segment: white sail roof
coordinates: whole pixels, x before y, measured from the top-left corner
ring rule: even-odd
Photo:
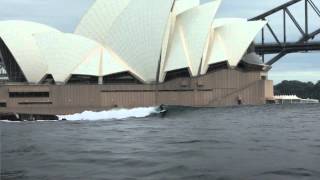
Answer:
[[[203,65],[201,73],[205,74],[207,70],[209,65],[225,61],[227,61],[231,67],[236,67],[246,52],[251,43],[257,35],[260,30],[266,25],[267,21],[248,21],[244,19],[232,18],[222,18],[215,20],[212,28],[209,46],[209,51],[204,64]]]
[[[103,47],[99,48],[97,48],[94,52],[85,59],[87,60],[82,61],[80,65],[72,72],[72,74],[77,75],[85,75],[100,76],[100,77],[129,71],[134,74],[135,73],[125,66],[125,63],[120,60],[117,56]]]
[[[104,44],[106,43],[107,36],[108,36],[113,24],[119,17],[127,7],[130,4],[131,0],[95,0],[95,1],[91,7],[83,17],[80,22],[75,31],[75,34],[79,34]]]
[[[56,33],[43,33],[34,35],[40,49],[44,62],[48,65],[48,69],[46,74],[51,74],[57,83],[64,83],[73,75],[105,76],[110,74],[128,71],[119,61],[119,60],[106,50],[103,46],[96,42],[87,38],[80,36],[72,34]]]
[[[120,2],[113,0],[106,2],[102,2],[106,0],[97,0],[93,6],[84,17],[80,24],[77,28],[75,32],[89,38],[97,40],[105,46],[107,46],[114,50],[127,65],[136,72],[139,77],[146,82],[152,82],[156,81],[157,72],[159,63],[163,39],[170,13],[173,4],[173,0],[133,0],[127,1],[125,0]],[[116,8],[110,8],[116,4],[117,4]]]
[[[53,32],[59,32],[59,31],[51,27],[41,24],[33,22],[21,21],[9,20],[11,21],[0,21],[0,36],[13,55],[17,63],[20,67],[28,82],[33,83],[38,83],[42,79],[46,72],[48,67],[47,67],[46,63],[42,61],[39,49],[32,35],[36,33]]]
[[[192,66],[191,63],[191,59],[188,52],[188,48],[186,42],[186,36],[181,25],[177,24],[176,23],[174,33],[170,43],[170,48],[168,52],[168,58],[167,58],[164,71],[166,72],[184,68]]]
[[[236,67],[257,34],[265,25],[267,21],[249,21],[237,18],[228,18],[214,19],[222,0],[215,0],[204,3],[198,0],[96,0],[81,21],[74,34],[65,34],[53,28],[37,23],[21,21],[0,21],[0,36],[11,52],[29,83],[38,83],[47,74],[52,74],[56,82],[64,83],[73,75],[105,76],[123,72],[129,72],[139,79],[147,83],[158,81],[163,82],[167,72],[187,68],[192,76],[206,73],[209,65],[225,61],[232,67]]]
[[[174,6],[173,13],[176,15],[178,15],[188,10],[198,6],[200,5],[200,0],[176,0]]]
[[[197,76],[200,68],[202,58],[204,54],[206,47],[213,20],[220,5],[221,0],[216,0],[211,2],[210,2],[188,10],[178,15],[176,18],[175,26],[171,40],[169,44],[169,48],[167,52],[167,56],[165,60],[165,65],[163,71],[167,72],[170,71],[184,68],[188,68],[193,76]],[[165,72],[160,79],[163,80]]]
[[[166,72],[164,72],[165,65],[166,65],[167,54],[170,47],[172,45],[171,41],[173,41],[170,39],[174,38],[175,25],[176,21],[176,16],[174,13],[170,13],[169,19],[168,21],[166,30],[162,45],[161,57],[161,61],[159,69],[159,72],[158,81],[162,82]],[[171,45],[170,44],[168,43],[171,43]]]

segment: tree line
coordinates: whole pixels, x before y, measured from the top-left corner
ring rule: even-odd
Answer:
[[[311,82],[291,81],[284,81],[274,87],[275,96],[276,95],[296,95],[301,98],[305,98],[318,99],[320,100],[320,81],[319,81],[315,84]]]

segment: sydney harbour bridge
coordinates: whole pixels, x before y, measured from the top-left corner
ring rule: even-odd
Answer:
[[[256,53],[262,56],[263,61],[268,65],[272,65],[288,54],[293,53],[305,52],[320,51],[320,9],[314,1],[316,0],[291,0],[277,7],[248,20],[266,20],[269,22],[266,26],[261,32],[261,40],[254,44],[255,50]],[[272,27],[272,22],[277,20],[279,22],[279,17],[275,20],[274,15],[281,14],[281,26]],[[5,69],[3,63],[0,62],[0,78],[5,78],[6,74]],[[295,11],[303,12],[303,18],[300,16],[294,15],[292,8],[293,6],[296,8]],[[298,33],[297,35],[292,35],[293,29],[291,28],[295,28]],[[276,55],[270,59],[266,59],[266,55]],[[296,40],[292,40],[291,36],[298,37]],[[310,25],[315,25],[316,27],[311,30]],[[310,16],[311,13],[317,16],[316,18]],[[283,32],[279,36],[279,30]],[[293,26],[289,26],[288,24],[293,24]],[[301,19],[303,19],[303,23],[301,23]]]
[[[260,43],[255,43],[255,50],[257,54],[261,55],[265,63],[269,65],[272,65],[288,54],[293,53],[319,51],[320,49],[320,10],[314,2],[316,0],[292,0],[272,9],[255,17],[249,20],[268,20],[268,24],[266,26],[261,32],[261,39]],[[276,15],[280,15],[282,27],[275,27],[277,28],[271,26],[272,21],[275,21],[274,16]],[[293,7],[298,11],[303,13],[303,17],[294,15],[292,10],[289,9]],[[275,56],[269,60],[265,59],[265,55],[269,55],[274,54]],[[291,36],[298,37],[296,40],[292,40]],[[275,32],[279,32],[279,30],[283,31],[280,35]],[[311,31],[311,25],[315,25]],[[292,32],[296,32],[299,34],[292,34]],[[314,14],[316,16],[311,16],[310,14]],[[267,38],[266,35],[272,36]],[[293,26],[289,26],[289,24],[293,24]],[[301,24],[301,18],[303,22]]]

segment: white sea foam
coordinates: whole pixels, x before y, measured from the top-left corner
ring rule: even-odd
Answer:
[[[141,118],[146,117],[158,112],[156,107],[140,107],[142,108],[126,109],[115,109],[107,111],[96,112],[88,111],[84,111],[86,112],[70,115],[64,115],[58,116],[60,120],[67,119],[65,120],[72,121],[86,120],[93,121],[101,120],[120,119],[124,119],[133,117],[134,118]]]
[[[59,120],[43,120],[29,121],[25,120],[19,121],[3,120],[0,120],[0,122],[9,123],[28,123],[43,122],[56,122]]]
[[[60,120],[58,120],[37,120],[37,122],[56,122]]]
[[[9,123],[20,123],[22,121],[16,121],[4,120],[0,120],[0,122]]]

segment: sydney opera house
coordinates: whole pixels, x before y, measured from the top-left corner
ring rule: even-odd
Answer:
[[[84,15],[73,33],[66,33],[46,25],[33,22],[11,20],[5,21],[0,21],[0,58],[7,72],[8,80],[0,86],[0,113],[34,118],[39,117],[43,118],[47,115],[61,115],[81,112],[87,110],[98,111],[118,107],[128,108],[133,107],[167,105],[201,107],[231,106],[240,104],[251,105],[265,104],[273,95],[273,82],[268,80],[267,72],[269,68],[264,64],[259,56],[254,53],[253,41],[266,23],[265,21],[250,21],[238,18],[217,18],[216,15],[222,0],[215,0],[204,3],[198,0],[96,0]]]

